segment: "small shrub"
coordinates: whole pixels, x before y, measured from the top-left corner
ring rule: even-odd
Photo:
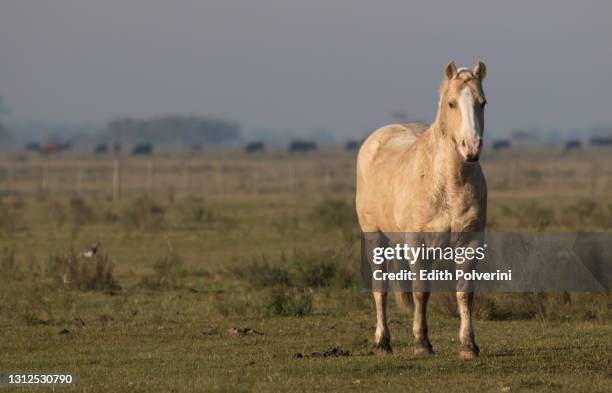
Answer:
[[[351,251],[347,248],[341,248],[334,250],[328,250],[317,252],[295,250],[288,263],[294,267],[294,281],[302,286],[311,288],[333,286],[345,288],[357,285],[354,277],[356,277],[355,267],[359,266]]]
[[[171,253],[158,258],[153,265],[154,275],[145,276],[141,281],[141,285],[150,289],[174,289],[179,287],[180,279],[185,276],[185,271],[182,267],[182,259],[177,253]]]
[[[162,228],[165,222],[165,209],[150,198],[146,196],[143,196],[136,199],[130,207],[126,211],[124,215],[125,224],[129,227],[144,230],[154,231]]]
[[[46,209],[48,216],[49,222],[50,220],[57,229],[63,227],[66,221],[66,213],[64,205],[59,202],[55,201],[51,201]]]
[[[263,256],[258,260],[254,258],[249,263],[242,263],[237,267],[230,269],[231,273],[252,286],[262,288],[274,286],[294,286],[304,288],[312,288],[332,286],[344,288],[356,285],[356,274],[354,269],[360,266],[355,261],[351,252],[347,249],[342,249],[319,252],[296,250],[288,256],[282,253],[276,261],[269,261],[267,257]],[[351,266],[354,261],[355,267]]]
[[[205,226],[208,228],[219,230],[228,230],[235,229],[239,224],[231,217],[219,213],[205,203],[204,199],[197,197],[192,197],[182,204],[182,210],[185,221],[196,224]]]
[[[530,169],[525,172],[525,175],[529,178],[536,181],[539,181],[543,176],[542,172],[536,169]]]
[[[321,202],[314,207],[310,215],[311,219],[325,227],[336,227],[341,228],[348,227],[352,227],[356,225],[356,215],[354,206],[341,200],[336,200],[328,199]]]
[[[270,302],[267,305],[267,309],[271,315],[301,317],[312,314],[313,309],[312,296],[308,293],[296,290],[288,291],[280,287],[273,290],[272,291]]]
[[[187,221],[193,222],[199,224],[207,223],[211,223],[215,220],[215,216],[211,208],[206,207],[203,198],[193,197],[187,200],[184,205],[184,214]]]
[[[524,229],[535,229],[538,231],[542,231],[551,226],[555,220],[555,211],[549,206],[543,206],[537,203],[533,202],[524,206],[515,212],[519,215],[519,228]]]
[[[279,215],[277,219],[273,221],[272,225],[277,231],[281,237],[285,238],[289,231],[298,229],[299,223],[299,219],[296,217],[291,215],[286,212],[284,212]]]
[[[0,254],[0,272],[1,278],[8,279],[15,279],[20,278],[21,274],[18,264],[16,262],[15,252],[7,248],[3,248]]]
[[[83,291],[91,291],[114,292],[121,289],[113,274],[113,266],[107,255],[102,252],[98,252],[91,258],[80,257],[72,249],[63,255],[53,255],[49,258],[46,271],[48,276],[54,279],[57,284],[66,288],[75,289]]]
[[[308,287],[322,287],[329,286],[336,274],[337,270],[337,264],[335,259],[335,255],[331,254],[324,255],[315,253],[296,252],[293,258],[293,262],[295,267],[299,282]]]
[[[104,212],[103,217],[104,222],[108,224],[113,224],[119,221],[119,215],[112,210],[109,209]]]
[[[18,210],[0,199],[0,230],[7,232],[12,232],[16,230],[18,226],[19,218]]]
[[[94,221],[94,212],[92,208],[88,205],[86,203],[84,199],[80,197],[75,197],[70,199],[69,204],[72,214],[75,227],[76,226],[81,226],[90,223]]]
[[[282,267],[274,265],[268,262],[264,256],[262,256],[261,260],[253,259],[250,263],[242,264],[238,267],[231,269],[231,272],[241,280],[255,287],[264,288],[274,286],[290,286],[289,271]]]
[[[27,307],[20,307],[21,317],[27,325],[47,325],[53,322],[54,318],[51,306],[48,303],[42,293],[40,286],[36,282],[32,288],[30,293],[25,294],[27,301]]]
[[[217,298],[214,302],[215,309],[223,316],[226,317],[235,316],[244,317],[247,315],[253,314],[253,312],[258,310],[258,307],[243,297],[237,296],[222,296],[224,297]]]

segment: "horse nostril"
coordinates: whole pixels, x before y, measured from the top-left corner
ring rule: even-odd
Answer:
[[[479,150],[482,146],[483,144],[483,143],[482,139],[480,139],[478,145]]]

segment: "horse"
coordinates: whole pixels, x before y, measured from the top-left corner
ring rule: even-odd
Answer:
[[[487,190],[485,178],[479,163],[479,156],[483,143],[485,98],[482,83],[486,75],[486,65],[479,61],[473,69],[457,68],[453,60],[444,67],[444,76],[439,89],[439,100],[436,118],[432,124],[414,123],[387,125],[373,132],[365,141],[359,150],[356,169],[356,210],[362,233],[378,233],[380,243],[384,242],[385,233],[454,233],[483,234],[486,224]],[[430,294],[426,284],[412,285],[412,299],[409,292],[399,291],[395,295],[404,306],[412,305],[414,309],[413,322],[414,352],[418,356],[433,355],[433,349],[428,336],[426,310]],[[460,319],[459,337],[460,341],[459,356],[465,359],[478,358],[480,350],[475,341],[472,323],[473,292],[465,281],[459,281],[456,294]],[[392,353],[391,340],[387,320],[386,306],[387,292],[373,289],[376,311],[375,349],[379,353]],[[476,236],[476,242],[482,242],[483,238]]]

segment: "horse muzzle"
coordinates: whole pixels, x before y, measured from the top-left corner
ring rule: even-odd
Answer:
[[[463,159],[467,162],[477,162],[479,159],[480,151],[482,147],[482,138],[475,138],[473,139],[463,139],[459,144],[458,148],[459,152]]]

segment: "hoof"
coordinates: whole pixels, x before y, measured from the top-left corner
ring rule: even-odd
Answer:
[[[461,359],[475,359],[479,356],[480,352],[479,347],[475,344],[472,344],[468,345],[462,345],[459,350],[459,355]]]
[[[423,340],[421,341],[415,342],[414,349],[414,354],[417,356],[422,357],[426,357],[434,355],[434,352],[431,343],[427,340]]]
[[[374,349],[374,353],[378,355],[383,355],[390,354],[392,353],[392,349],[390,343],[390,339],[388,338],[384,338],[379,342],[375,344]]]

